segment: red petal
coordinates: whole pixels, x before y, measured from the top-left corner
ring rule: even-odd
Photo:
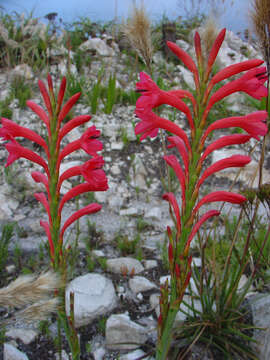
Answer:
[[[52,222],[50,211],[49,204],[47,199],[44,193],[35,193],[34,195],[37,200],[43,205],[47,213],[49,219],[50,225]]]
[[[222,191],[218,191],[208,194],[201,199],[193,210],[192,214],[194,214],[198,211],[201,206],[207,203],[220,201],[223,202],[228,202],[234,204],[240,204],[245,201],[247,201],[245,197],[239,194],[230,192]]]
[[[65,92],[66,86],[66,79],[67,78],[63,77],[58,94],[57,103],[57,112],[59,112],[62,105],[63,100]]]
[[[67,228],[68,227],[75,221],[81,217],[85,215],[91,214],[100,211],[102,207],[101,205],[96,203],[93,203],[77,211],[67,219],[63,226],[61,230],[60,237],[63,238],[64,233]]]
[[[219,211],[215,210],[210,210],[206,212],[194,226],[188,238],[185,248],[184,252],[188,252],[189,247],[192,240],[204,222],[208,220],[210,218],[214,216],[218,216],[220,213]]]
[[[75,128],[87,122],[91,119],[91,116],[89,115],[81,115],[72,119],[65,124],[62,128],[59,133],[58,140],[59,145],[60,143],[60,142],[64,136]]]
[[[208,79],[210,73],[213,65],[216,59],[217,55],[224,40],[226,34],[226,30],[225,28],[221,30],[216,39],[213,45],[208,58],[208,62],[206,74],[206,78]]]
[[[40,79],[38,82],[38,83],[40,90],[41,93],[44,100],[44,102],[48,111],[49,115],[52,116],[52,107],[50,98],[45,85]]]
[[[182,158],[184,163],[185,169],[185,175],[188,179],[189,173],[189,162],[188,153],[185,146],[184,142],[180,137],[176,136],[171,136],[166,139],[172,144],[168,145],[168,148],[172,148],[172,147],[176,146],[178,151]]]
[[[204,152],[200,159],[200,164],[202,164],[206,157],[215,150],[222,148],[226,146],[237,144],[243,144],[250,140],[251,136],[250,135],[240,134],[232,134],[234,135],[230,135],[224,136],[216,140],[207,147]]]
[[[51,235],[50,228],[48,222],[44,221],[43,222],[41,219],[40,224],[44,229],[48,238],[50,250],[51,258],[53,262],[54,259],[54,246]]]
[[[26,103],[29,108],[36,113],[45,124],[49,133],[50,137],[51,135],[50,127],[49,120],[49,119],[46,113],[43,108],[36,104],[32,101],[27,101]]]
[[[194,81],[195,79],[196,88],[199,84],[199,80],[198,71],[196,66],[193,60],[185,51],[178,47],[175,43],[168,41],[167,40],[167,45],[170,49],[185,65],[194,75]]]
[[[4,118],[2,118],[2,122],[3,128],[7,129],[7,130],[11,136],[16,137],[23,137],[38,144],[43,147],[48,157],[49,154],[47,145],[43,138],[39,135],[33,131],[25,127],[23,127],[8,119]]]
[[[185,176],[183,172],[182,168],[177,159],[174,155],[167,155],[163,157],[167,164],[172,167],[180,183],[182,192],[182,197],[183,205],[185,205],[185,191],[186,185],[185,187],[186,180]]]
[[[32,172],[31,175],[35,182],[39,183],[43,183],[46,189],[48,196],[49,198],[50,196],[48,181],[47,177],[43,174],[37,171],[34,172]]]
[[[196,189],[198,189],[205,180],[206,178],[215,173],[224,169],[232,167],[242,167],[250,163],[251,159],[249,156],[239,155],[233,155],[233,156],[226,158],[220,160],[210,166],[206,169],[196,185]]]
[[[66,102],[58,116],[57,123],[58,128],[60,128],[60,125],[61,123],[69,112],[74,105],[78,100],[81,95],[81,93],[78,93],[74,95]]]
[[[181,220],[179,207],[176,199],[174,194],[170,192],[163,195],[163,199],[169,202],[173,208],[176,219],[177,233],[180,234],[181,230]]]
[[[197,59],[198,67],[201,67],[202,65],[202,54],[201,43],[201,39],[199,34],[196,30],[194,38],[194,43],[196,55]]]

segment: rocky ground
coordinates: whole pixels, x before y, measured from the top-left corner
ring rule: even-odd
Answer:
[[[109,182],[109,191],[94,194],[94,199],[103,205],[102,212],[80,220],[79,228],[75,226],[67,237],[70,242],[78,241],[78,249],[74,256],[73,276],[66,293],[68,303],[70,290],[75,291],[75,319],[82,345],[82,359],[115,359],[128,360],[144,358],[151,359],[145,355],[153,349],[156,339],[159,286],[166,278],[168,272],[162,264],[162,249],[167,225],[172,224],[167,203],[162,200],[164,189],[161,181],[166,175],[164,164],[161,139],[138,141],[134,134],[135,115],[133,106],[115,106],[112,114],[106,115],[100,112],[90,120],[101,131],[104,148],[102,154],[105,160],[105,169]],[[7,170],[3,169],[8,154],[0,143],[0,225],[10,222],[16,222],[17,230],[12,239],[6,282],[16,276],[18,268],[14,254],[20,247],[22,254],[20,268],[31,267],[28,260],[40,256],[41,249],[46,240],[38,221],[45,216],[43,210],[33,197],[33,193],[43,189],[32,181],[30,174],[36,167],[21,159]],[[54,318],[48,325],[40,327],[17,323],[9,327],[6,332],[7,340],[4,344],[2,352],[4,359],[26,360],[43,359],[52,360],[57,358],[54,342],[57,333],[56,322]],[[102,63],[117,71],[121,83],[126,83],[126,88],[135,86],[128,83],[124,65],[126,55],[120,55],[116,45],[109,47],[105,40],[101,40],[87,77],[93,78]],[[270,351],[268,347],[270,316],[268,306],[270,297],[268,293],[261,300],[261,295],[254,293],[252,297],[251,306],[254,325],[268,328],[265,333],[255,333],[262,343],[259,349],[261,359],[268,359]],[[249,57],[261,57],[254,49],[229,32],[219,60],[222,66],[245,60]],[[40,123],[30,110],[21,110],[16,100],[12,103],[13,120],[36,131],[40,130]],[[18,72],[35,82],[37,78],[31,69],[21,66],[9,72],[0,72],[1,100],[7,95],[9,80]],[[252,155],[253,160],[241,173],[235,186],[237,189],[248,187],[258,164],[260,149],[259,144]],[[206,188],[228,189],[237,174],[231,170],[220,173],[206,183]],[[172,66],[170,75],[174,83],[191,85],[189,73],[183,66]],[[227,99],[229,111],[244,113],[251,110],[243,95]],[[193,349],[190,359],[203,359],[222,358],[198,346]],[[83,161],[85,153],[79,153],[66,159],[65,169]],[[76,207],[94,201],[86,196],[66,209],[64,216],[70,215]],[[235,153],[235,148],[214,152],[212,162]],[[65,72],[65,62],[59,53],[59,64],[52,69],[52,75]],[[267,154],[264,172],[264,183],[270,182],[270,160]],[[91,113],[89,107],[79,103],[74,115]],[[80,136],[83,129],[77,129],[68,134],[68,140],[72,141]],[[248,153],[255,142],[240,148],[240,153]],[[185,129],[186,123],[182,116],[177,114],[177,120]],[[179,45],[191,51],[189,44],[179,39]],[[61,359],[68,359],[68,346],[64,343],[65,352]],[[33,101],[42,105],[40,95],[36,93]],[[166,63],[161,54],[157,54],[155,61]],[[185,318],[184,313],[179,313],[178,326]],[[193,262],[200,268],[200,259],[195,256]],[[46,269],[46,254],[40,263]],[[265,210],[262,206],[259,213],[266,218]],[[236,206],[231,213],[237,215],[238,210]],[[191,301],[187,292],[186,301]],[[69,182],[64,189],[71,188]],[[3,317],[8,315],[3,309]]]

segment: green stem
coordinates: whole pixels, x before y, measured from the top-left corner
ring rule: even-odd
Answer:
[[[156,360],[166,360],[171,344],[173,337],[172,328],[178,311],[178,307],[177,309],[173,308],[170,308],[168,312],[168,313],[162,333],[162,335],[158,343],[156,353]]]

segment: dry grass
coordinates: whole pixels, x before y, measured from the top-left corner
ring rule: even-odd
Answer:
[[[207,58],[213,45],[216,38],[219,32],[218,29],[217,25],[214,19],[210,17],[209,17],[205,22],[203,25],[203,30],[201,33],[202,44],[203,46],[205,58]]]
[[[122,31],[127,38],[131,46],[134,48],[145,63],[149,71],[151,68],[153,53],[153,48],[151,36],[151,23],[146,13],[145,7],[142,2],[140,7],[137,7],[136,4],[133,4],[133,8],[130,16],[126,22],[122,26]]]
[[[269,71],[270,47],[269,41],[270,39],[270,0],[253,0],[252,5],[252,9],[250,15],[255,33],[257,36],[260,43],[261,49],[264,55],[265,60],[268,65],[268,69]]]
[[[56,273],[50,271],[42,274],[38,277],[31,275],[20,276],[6,287],[1,289],[0,290],[0,306],[9,307],[16,307],[16,308],[25,306],[47,299],[51,296],[53,292],[61,287],[61,281],[59,277]]]

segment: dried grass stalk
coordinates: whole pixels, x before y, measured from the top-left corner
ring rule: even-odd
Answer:
[[[20,307],[27,306],[36,302],[47,300],[52,294],[56,290],[62,287],[62,282],[60,278],[56,273],[51,271],[44,273],[37,277],[33,275],[29,275],[21,276],[4,288],[0,289],[0,306],[9,307]]]
[[[211,17],[209,17],[203,25],[203,29],[201,35],[205,58],[208,58],[208,56],[216,38],[219,32],[215,20]]]
[[[59,298],[54,297],[54,298],[38,302],[31,305],[22,310],[15,313],[15,316],[16,320],[20,319],[31,322],[34,321],[38,321],[47,320],[50,314],[57,312],[57,311],[59,307]]]
[[[252,9],[250,15],[253,25],[255,33],[258,37],[259,43],[260,41],[260,46],[264,56],[264,58],[268,66],[269,71],[270,47],[269,43],[270,39],[270,0],[253,0],[252,5]]]
[[[151,67],[153,52],[153,48],[151,36],[151,23],[148,17],[143,3],[142,2],[140,8],[134,4],[131,14],[127,21],[122,26],[122,31],[127,38],[131,46],[136,50],[139,55],[143,60],[150,71]]]

